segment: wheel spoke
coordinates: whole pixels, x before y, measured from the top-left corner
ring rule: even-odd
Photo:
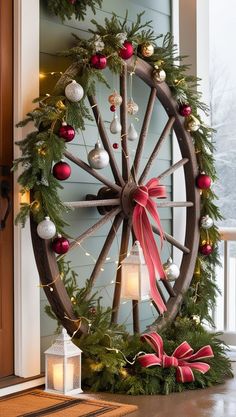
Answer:
[[[193,202],[177,202],[167,201],[161,202],[160,200],[157,204],[158,208],[169,207],[192,207],[194,205]]]
[[[145,115],[137,147],[133,164],[132,169],[131,171],[134,178],[136,178],[138,174],[139,167],[142,156],[144,146],[147,136],[151,119],[157,91],[155,87],[154,86],[151,90],[148,103],[147,106]]]
[[[121,208],[117,207],[119,208],[115,208],[101,218],[101,219],[88,229],[75,239],[70,245],[69,251],[76,247],[78,245],[84,240],[93,234],[101,227],[105,224],[112,218],[118,214],[121,210]]]
[[[189,160],[188,158],[184,158],[177,162],[161,174],[157,177],[158,180],[163,179],[163,178],[172,174],[178,169],[186,164]]]
[[[120,200],[119,198],[116,198],[112,199],[94,200],[77,201],[73,202],[74,201],[68,202],[64,202],[64,205],[69,207],[78,208],[90,207],[109,206],[116,206],[120,205]]]
[[[184,253],[186,254],[190,253],[190,249],[183,245],[172,236],[165,232],[164,233],[164,239],[174,246],[180,250]],[[157,227],[152,225],[152,228],[153,232],[159,235],[160,235],[160,232]]]
[[[126,182],[128,179],[130,174],[129,157],[129,152],[127,144],[127,129],[128,131],[127,123],[127,66],[128,65],[124,64],[122,73],[120,77],[120,94],[122,97],[122,103],[120,107],[120,117],[122,129],[121,132],[121,138],[122,160],[122,172],[123,178]]]
[[[173,117],[170,117],[167,123],[164,128],[160,137],[156,144],[152,153],[148,160],[143,172],[140,177],[139,182],[141,184],[144,182],[157,156],[166,137],[169,133],[175,121],[175,117],[171,116]]]
[[[171,297],[176,297],[176,293],[173,288],[171,284],[165,279],[163,280],[162,281],[162,282],[170,296]]]
[[[110,164],[112,172],[116,182],[122,186],[124,185],[124,181],[121,174],[115,159],[112,147],[108,137],[102,117],[95,97],[93,96],[88,96],[88,99],[90,103],[95,119],[101,139],[101,140],[106,151],[108,152],[110,160]]]
[[[112,312],[111,322],[113,323],[117,323],[118,319],[118,311],[120,303],[121,289],[121,269],[120,267],[117,271],[116,278],[113,301]],[[131,230],[128,219],[124,219],[121,240],[119,259],[119,267],[123,260],[127,255],[130,233]]]
[[[97,260],[89,280],[89,286],[91,287],[94,283],[101,271],[101,269],[105,261],[114,239],[123,219],[122,215],[118,214],[115,218],[111,226],[111,227],[99,256]]]
[[[87,164],[79,158],[77,157],[76,157],[67,151],[65,151],[64,154],[64,156],[84,170],[110,188],[116,191],[121,192],[121,187],[116,184],[115,184],[102,175],[97,172],[97,171],[93,169]]]

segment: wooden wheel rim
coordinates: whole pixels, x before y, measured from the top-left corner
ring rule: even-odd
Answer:
[[[152,77],[153,68],[146,62],[137,58],[135,70],[136,75],[142,79],[151,89],[151,96],[156,95],[164,108],[169,118],[175,117],[173,126],[178,142],[182,158],[188,158],[188,163],[183,164],[186,187],[186,200],[192,202],[194,205],[186,210],[186,225],[185,246],[190,249],[190,253],[184,253],[180,269],[180,276],[175,283],[172,294],[166,303],[167,309],[165,316],[160,318],[154,323],[155,327],[160,329],[169,321],[174,319],[178,311],[184,296],[190,285],[193,274],[198,250],[199,239],[200,197],[199,191],[196,187],[195,180],[198,173],[198,168],[194,145],[191,137],[184,127],[184,118],[179,115],[177,102],[173,98],[170,89],[166,83],[156,83]],[[35,257],[39,275],[49,302],[58,319],[71,335],[76,331],[78,336],[87,332],[87,326],[83,322],[78,325],[78,321],[73,312],[71,301],[67,294],[66,290],[62,281],[59,277],[59,272],[55,255],[51,248],[51,242],[40,238],[37,234],[37,225],[31,217],[31,233]],[[133,66],[132,60],[128,60],[124,66],[124,73],[121,79],[121,93],[127,97],[126,78],[127,71],[132,70]],[[122,129],[127,130],[126,99],[121,108]],[[123,160],[122,173],[122,178],[126,181],[128,177],[128,168]],[[94,102],[94,97],[89,97],[90,105]],[[122,216],[115,216],[120,222],[123,220]],[[49,286],[53,281],[53,293]],[[128,221],[124,219],[123,224],[123,231],[125,225]],[[122,146],[126,147],[126,140]],[[69,157],[67,151],[65,156]]]

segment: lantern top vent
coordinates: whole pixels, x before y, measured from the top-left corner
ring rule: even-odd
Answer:
[[[82,351],[71,341],[71,339],[67,333],[67,331],[63,328],[62,332],[58,336],[55,341],[51,347],[45,351],[45,354],[52,355],[53,355],[70,356],[68,357],[80,355]]]
[[[145,264],[145,261],[142,248],[139,241],[135,241],[134,244],[131,249],[129,254],[127,256],[122,262],[122,264]]]

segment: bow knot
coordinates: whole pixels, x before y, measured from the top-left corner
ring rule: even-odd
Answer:
[[[154,332],[149,334],[143,334],[140,339],[149,343],[157,353],[146,354],[139,357],[138,359],[142,367],[158,366],[162,366],[163,368],[176,367],[176,380],[183,383],[188,382],[192,382],[195,380],[192,368],[204,374],[210,369],[210,365],[206,363],[197,361],[200,359],[205,359],[214,357],[212,349],[210,345],[207,345],[201,348],[195,353],[189,344],[185,341],[178,346],[170,357],[164,353],[163,342],[161,336],[157,333]]]
[[[149,218],[147,212],[152,217],[159,231],[161,246],[162,248],[163,239],[164,235],[156,205],[151,197],[166,198],[166,188],[164,185],[160,185],[158,179],[154,178],[149,180],[147,184],[139,186],[134,192],[133,199],[136,203],[134,208],[132,220],[135,237],[139,241],[142,248],[145,260],[148,268],[150,281],[151,297],[161,314],[166,310],[166,306],[161,297],[156,285],[156,273],[160,279],[166,279],[165,274],[160,257],[159,252],[153,233]]]

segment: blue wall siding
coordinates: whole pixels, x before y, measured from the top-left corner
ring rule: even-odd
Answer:
[[[57,57],[56,52],[67,49],[73,45],[72,32],[83,38],[89,38],[88,28],[91,26],[90,19],[95,18],[89,10],[84,22],[77,22],[73,19],[62,24],[60,20],[54,16],[50,16],[41,0],[40,72],[45,73],[53,71],[63,71],[69,64],[65,58]],[[101,23],[113,12],[122,18],[128,8],[130,21],[135,20],[137,14],[145,10],[144,20],[153,20],[153,26],[156,32],[164,34],[170,30],[170,0],[164,0],[121,0],[117,2],[113,0],[103,0],[102,10],[98,10],[95,19]],[[81,286],[90,275],[96,259],[104,242],[105,237],[111,225],[107,224],[91,237],[82,243],[82,249],[77,249],[71,252],[68,256],[79,277],[77,283]],[[72,175],[64,184],[62,195],[63,201],[72,201],[84,199],[87,193],[95,194],[101,187],[101,183],[71,163]],[[110,259],[105,263],[103,271],[97,281],[95,289],[103,298],[104,305],[111,305],[112,301],[113,287],[111,283],[115,278],[117,264],[120,230],[113,244],[109,255]],[[93,148],[98,136],[95,124],[91,122],[86,124],[86,129],[84,133],[79,132],[73,142],[68,147],[69,151],[86,161],[88,152]],[[68,217],[70,225],[67,231],[74,237],[80,234],[100,218],[96,208],[75,210]],[[142,160],[140,171],[144,167],[156,141],[160,135],[162,129],[167,118],[163,108],[156,102],[151,123],[146,147]],[[133,97],[139,106],[138,121],[134,121],[136,129],[140,131],[149,95],[149,88],[140,80],[135,77],[133,88]],[[55,322],[47,317],[44,312],[44,308],[47,303],[43,290],[41,296],[41,331],[42,353],[52,341],[55,328]],[[112,118],[107,98],[111,91],[104,87],[99,87],[97,97],[111,142],[119,142],[119,137],[109,133],[109,124]],[[171,141],[169,137],[165,142],[162,148],[157,162],[152,168],[149,178],[156,176],[169,167],[171,160]],[[153,320],[154,311],[149,302],[141,304],[142,329]],[[124,302],[121,308],[119,318],[121,322],[125,322],[131,330],[132,311],[130,302]],[[171,232],[171,209],[159,209],[163,227],[167,232]],[[41,93],[50,92],[58,77],[49,75],[41,80]],[[118,87],[118,77],[112,75],[105,71],[111,87]],[[112,174],[109,167],[102,171],[102,174],[112,179]],[[165,181],[169,195],[171,192],[171,179],[169,176]],[[134,155],[135,145],[131,142],[129,146],[131,161]],[[118,164],[120,165],[121,153],[119,149],[115,153]],[[163,261],[168,257],[168,249],[166,244],[163,253]],[[88,252],[91,256],[86,256],[84,252]]]

